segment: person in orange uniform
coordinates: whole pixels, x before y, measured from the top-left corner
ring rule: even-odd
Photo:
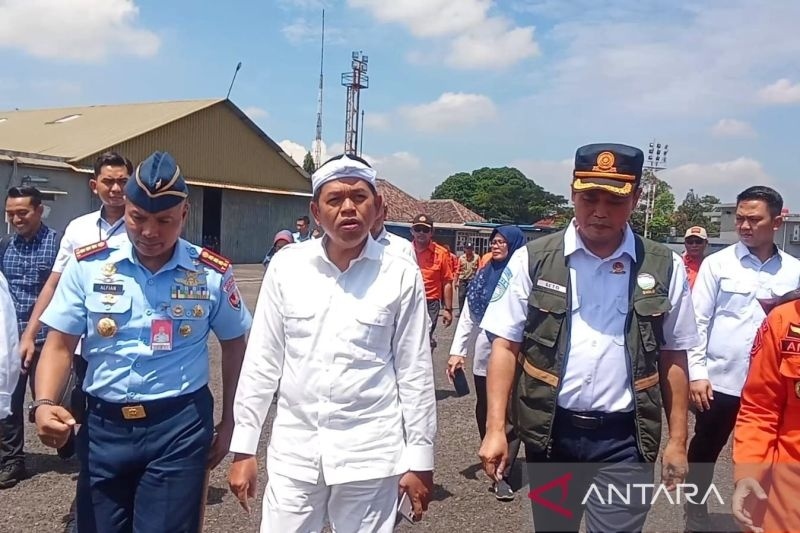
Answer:
[[[690,288],[693,287],[701,264],[705,256],[708,243],[708,238],[706,229],[700,226],[693,226],[686,230],[684,243],[686,252],[682,255],[686,269],[689,284]]]
[[[735,489],[731,504],[734,517],[746,530],[755,532],[800,531],[800,508],[797,504],[797,498],[800,493],[800,298],[800,291],[794,291],[781,298],[780,303],[770,312],[759,330],[753,345],[749,372],[741,397],[741,403],[734,431],[733,453]]]
[[[433,336],[436,327],[441,306],[444,301],[443,326],[448,327],[453,321],[453,309],[452,305],[454,276],[450,254],[445,248],[433,242],[433,221],[428,215],[420,214],[413,219],[411,230],[415,253],[424,281],[428,311],[430,319],[430,333],[431,349],[435,348],[437,344]]]

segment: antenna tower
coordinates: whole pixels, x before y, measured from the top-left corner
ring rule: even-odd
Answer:
[[[351,63],[352,72],[342,73],[342,85],[347,87],[347,100],[345,134],[345,153],[350,154],[358,154],[358,144],[360,96],[360,90],[369,88],[369,79],[366,74],[368,69],[368,56],[364,55],[359,51],[353,51]]]
[[[316,129],[316,133],[314,149],[314,158],[315,168],[319,168],[322,163],[322,119],[323,97],[323,76],[324,54],[325,20],[325,12],[323,9],[322,14],[322,27],[321,42],[320,69],[318,99],[318,103]]]

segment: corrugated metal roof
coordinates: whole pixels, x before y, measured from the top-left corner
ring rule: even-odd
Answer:
[[[19,154],[34,154],[48,156],[68,161],[76,161],[191,114],[222,101],[218,99],[111,105],[106,105],[45,109],[0,111],[0,150],[15,152]]]

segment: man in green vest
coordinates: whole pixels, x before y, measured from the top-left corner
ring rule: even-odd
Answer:
[[[641,531],[658,484],[653,488],[653,465],[658,454],[661,435],[662,403],[669,423],[669,440],[665,448],[660,483],[669,491],[686,477],[688,385],[686,351],[698,342],[694,313],[682,258],[664,246],[635,235],[627,222],[639,199],[644,154],[637,148],[616,144],[593,144],[577,149],[572,184],[575,217],[565,230],[536,240],[516,252],[501,277],[481,325],[493,340],[487,378],[488,410],[487,432],[479,453],[488,476],[497,479],[507,463],[506,415],[525,444],[536,531],[577,531],[585,512],[588,531]],[[620,491],[622,498],[608,498],[610,484]]]

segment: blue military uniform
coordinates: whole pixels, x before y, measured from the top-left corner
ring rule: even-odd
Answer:
[[[71,335],[84,336],[83,356],[89,365],[83,387],[88,396],[88,416],[77,437],[81,468],[78,485],[78,532],[130,531],[155,532],[197,531],[207,459],[214,435],[213,400],[208,389],[209,368],[208,335],[212,330],[221,341],[245,336],[252,319],[240,296],[229,261],[179,238],[171,259],[155,274],[141,265],[130,239],[112,239],[76,250],[76,261],[71,261],[63,273],[55,295],[41,320],[51,328]],[[187,191],[179,170],[168,154],[155,154],[137,168],[135,179],[129,180],[125,195],[139,207],[155,213],[176,205],[186,196],[165,193]]]

